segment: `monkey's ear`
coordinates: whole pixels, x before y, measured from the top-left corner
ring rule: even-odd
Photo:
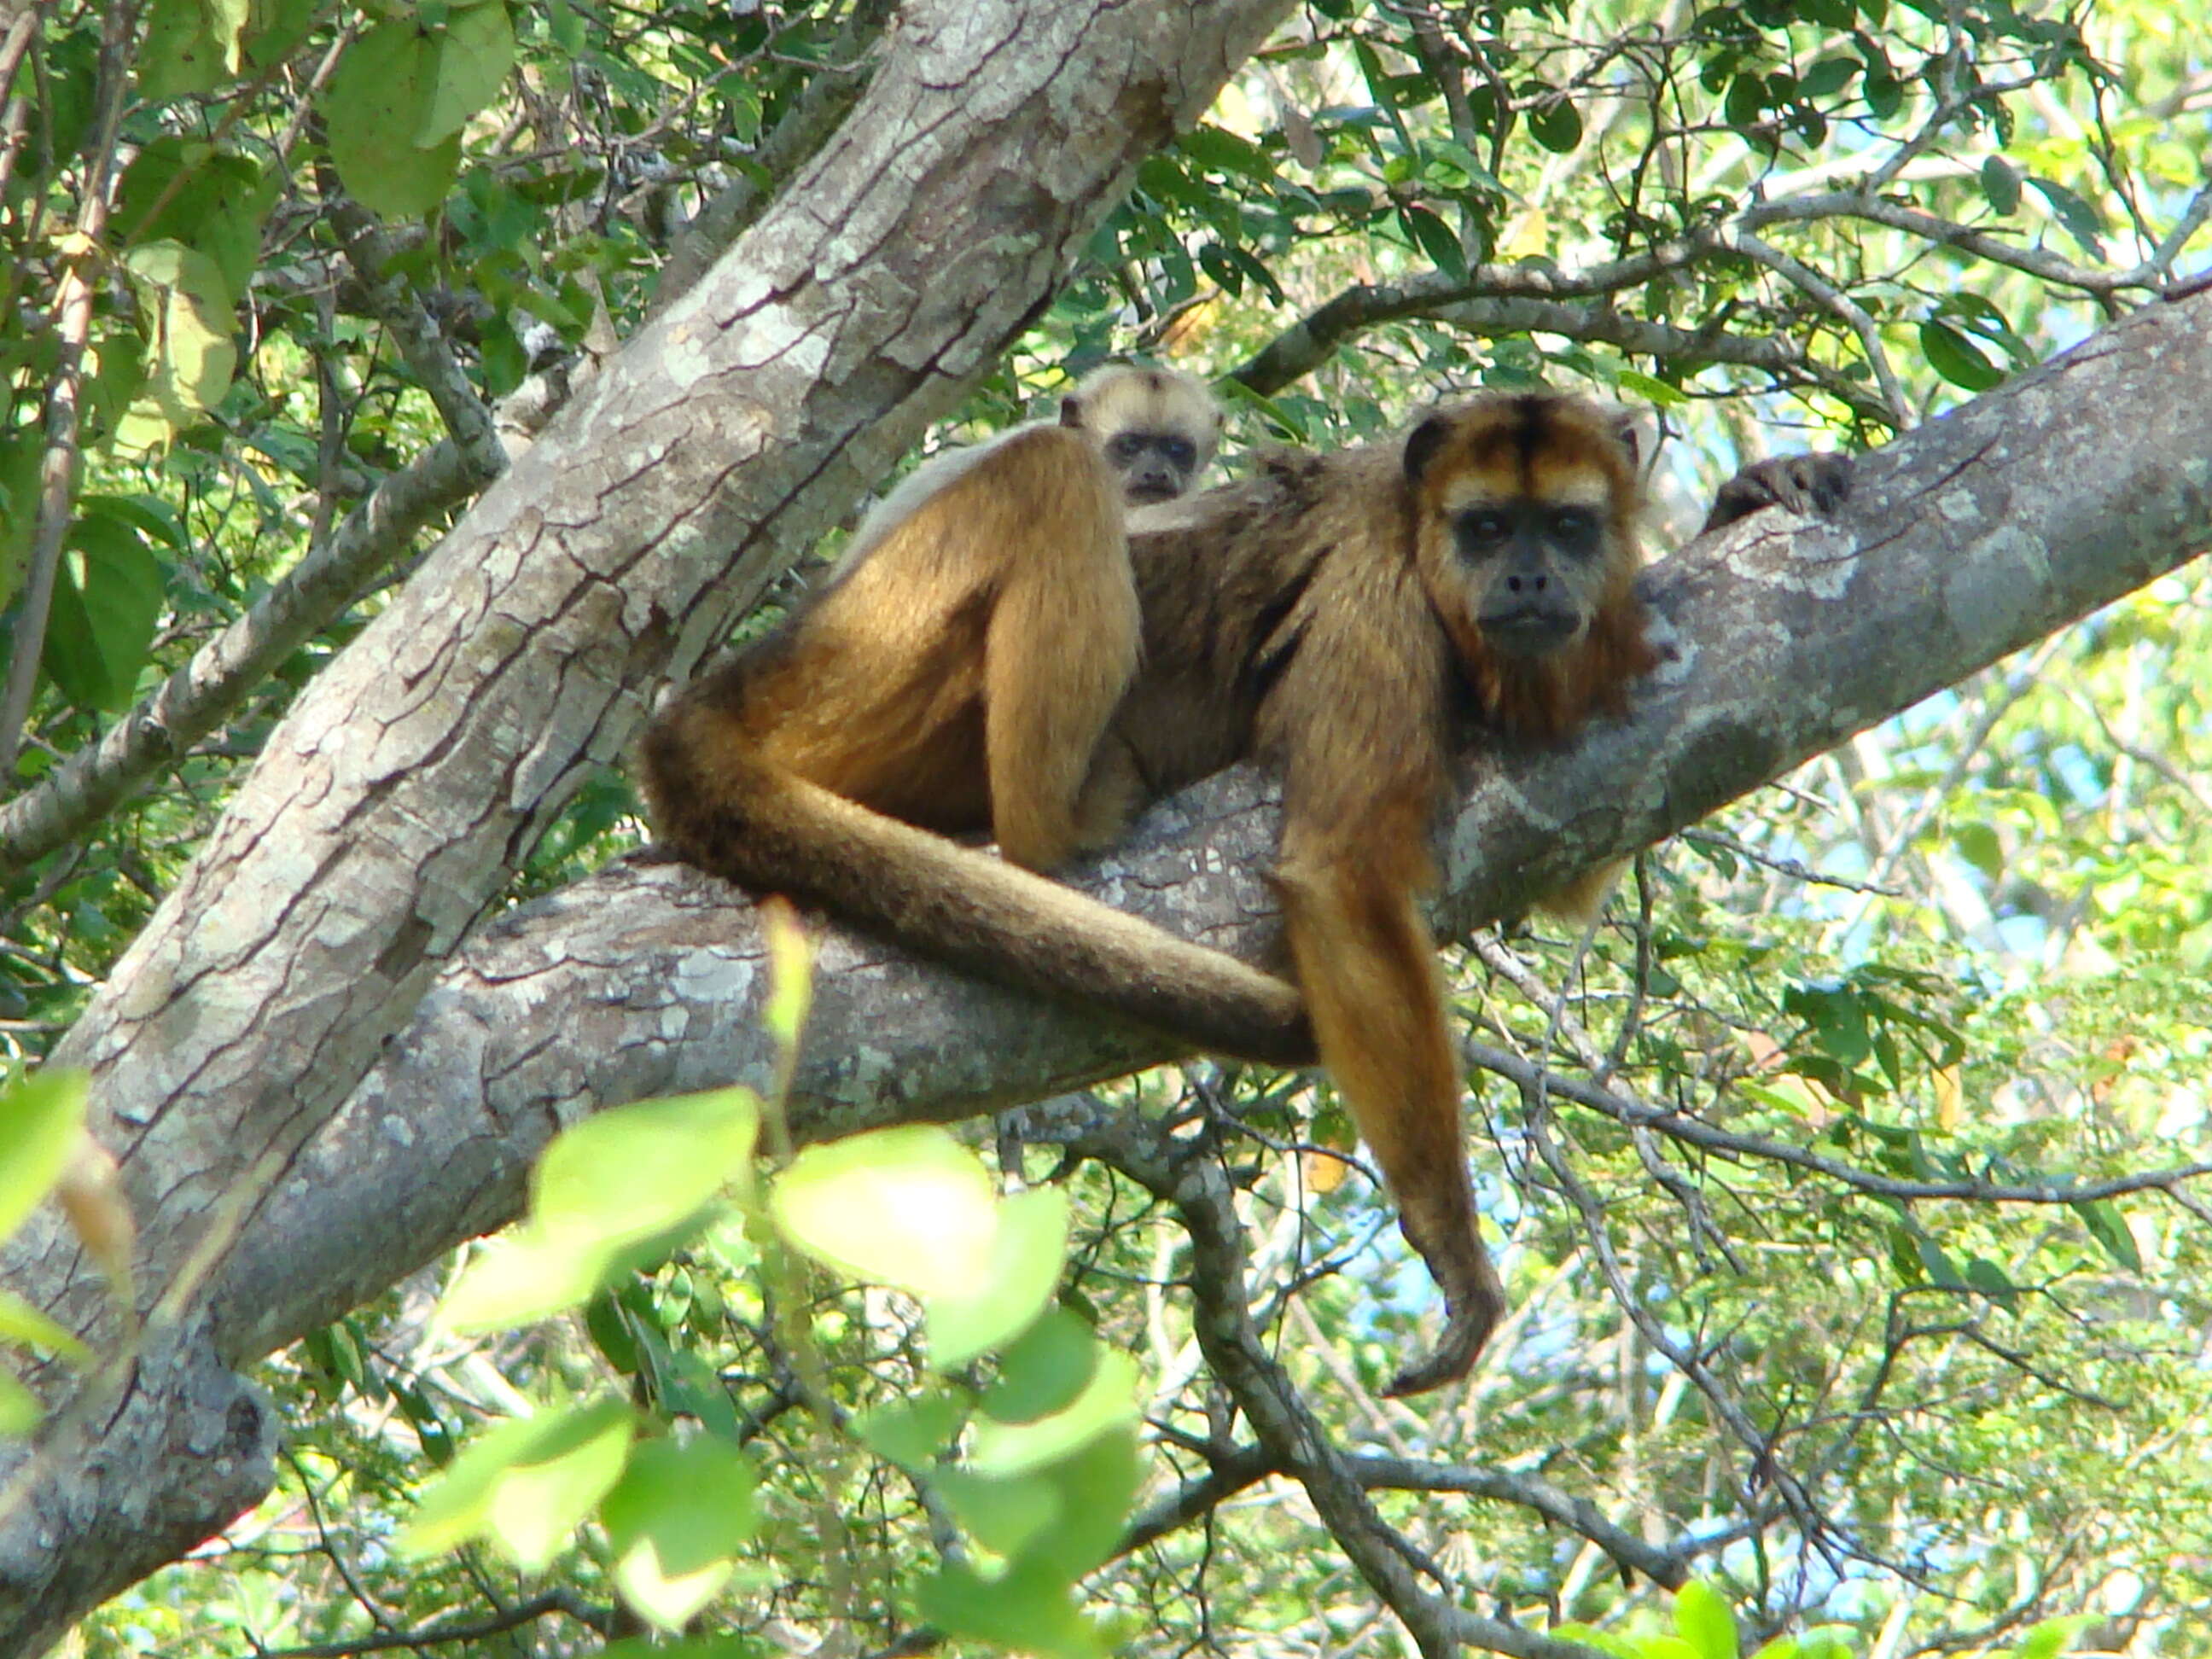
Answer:
[[[1613,434],[1632,466],[1640,468],[1643,463],[1638,416],[1633,411],[1616,407],[1609,411]]]
[[[1452,422],[1446,414],[1431,413],[1407,436],[1404,451],[1404,471],[1409,481],[1418,482],[1449,438],[1452,429]]]
[[[1064,428],[1080,428],[1084,426],[1082,401],[1073,393],[1063,397],[1060,406],[1059,422]]]

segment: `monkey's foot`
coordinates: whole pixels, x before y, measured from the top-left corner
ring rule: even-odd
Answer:
[[[1462,1378],[1473,1367],[1505,1310],[1502,1295],[1484,1286],[1455,1304],[1448,1299],[1446,1323],[1435,1351],[1425,1358],[1402,1369],[1382,1391],[1385,1397],[1400,1398],[1428,1392]]]

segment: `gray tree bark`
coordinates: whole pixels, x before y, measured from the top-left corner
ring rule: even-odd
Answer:
[[[13,1243],[8,1282],[119,1358],[88,1386],[52,1370],[35,1379],[57,1412],[32,1458],[15,1460],[0,1509],[0,1653],[34,1653],[81,1612],[225,1524],[268,1489],[274,1428],[257,1395],[230,1370],[306,1312],[269,1308],[240,1271],[322,1156],[308,1149],[590,769],[618,758],[665,672],[686,673],[774,575],[816,538],[991,364],[1035,315],[1144,155],[1193,121],[1285,9],[1288,0],[908,0],[855,113],[707,278],[641,333],[466,517],[394,604],[299,700],[212,836],[53,1058],[92,1070],[99,1136],[116,1152],[139,1228],[140,1337],[130,1339],[100,1281],[49,1215]],[[373,1132],[392,1143],[414,1141],[408,1103]]]

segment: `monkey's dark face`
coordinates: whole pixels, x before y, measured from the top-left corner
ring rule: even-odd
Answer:
[[[1522,662],[1540,659],[1575,645],[1599,611],[1626,592],[1638,561],[1632,526],[1637,491],[1632,442],[1612,413],[1577,399],[1547,395],[1492,398],[1429,417],[1407,439],[1405,465],[1413,492],[1424,577],[1462,652]]]
[[[1105,459],[1121,478],[1123,497],[1133,507],[1176,499],[1189,489],[1200,461],[1197,443],[1180,431],[1128,429],[1117,432],[1105,445]]]
[[[1601,596],[1607,560],[1607,507],[1603,500],[1516,495],[1495,496],[1480,493],[1450,512],[1449,530],[1455,574],[1464,586],[1473,619],[1489,646],[1507,657],[1536,657],[1565,647],[1579,636]]]

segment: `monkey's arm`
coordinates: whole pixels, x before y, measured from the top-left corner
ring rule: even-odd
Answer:
[[[1279,875],[1292,957],[1322,1056],[1398,1205],[1401,1231],[1426,1263],[1445,1300],[1446,1323],[1432,1353],[1401,1369],[1384,1392],[1396,1396],[1425,1392],[1466,1375],[1506,1308],[1504,1292],[1480,1237],[1462,1128],[1460,1073],[1448,1030],[1436,945],[1413,896],[1426,862],[1426,804],[1402,799],[1380,809],[1354,848],[1288,827]]]
[[[1401,1369],[1386,1392],[1407,1395],[1439,1387],[1466,1374],[1506,1307],[1504,1292],[1480,1236],[1461,1123],[1461,1074],[1450,1038],[1435,942],[1415,901],[1434,880],[1429,847],[1430,823],[1444,775],[1441,638],[1419,599],[1378,592],[1326,607],[1271,699],[1267,722],[1286,761],[1285,825],[1278,874],[1292,959],[1322,1058],[1399,1206],[1401,1230],[1427,1265],[1445,1300],[1445,1324],[1434,1352]]]

